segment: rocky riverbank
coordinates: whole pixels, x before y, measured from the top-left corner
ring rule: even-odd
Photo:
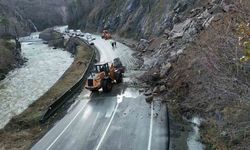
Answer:
[[[25,59],[22,57],[21,52],[21,46],[20,42],[14,40],[6,39],[0,39],[0,80],[2,80],[4,79],[6,74],[13,69],[17,67],[19,67],[24,63]]]
[[[65,47],[65,43],[63,42],[65,42],[63,34],[54,30],[53,28],[50,28],[46,29],[39,34],[39,38],[44,39],[42,40],[47,41],[49,46],[52,46],[56,48],[63,48]]]

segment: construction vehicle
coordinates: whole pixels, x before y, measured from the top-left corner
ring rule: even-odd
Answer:
[[[125,71],[125,69],[121,62],[119,58],[115,58],[117,59],[114,59],[113,63],[109,64],[110,63],[98,63],[94,65],[94,68],[90,76],[87,80],[86,85],[85,83],[85,88],[91,91],[99,91],[99,89],[102,89],[104,93],[105,92],[110,92],[112,89],[114,83],[121,83],[123,80],[123,74]]]
[[[111,33],[107,30],[103,30],[102,35],[102,39],[103,39],[107,40],[112,38]]]

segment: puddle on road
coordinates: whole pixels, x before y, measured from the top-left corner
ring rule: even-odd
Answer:
[[[125,91],[124,90],[121,94],[117,95],[117,103],[122,103],[124,98],[138,98],[136,97],[140,96],[139,90],[134,88],[126,88]]]

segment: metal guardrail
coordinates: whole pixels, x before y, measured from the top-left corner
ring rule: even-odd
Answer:
[[[83,84],[87,77],[92,65],[94,62],[96,54],[96,49],[90,46],[84,41],[81,38],[82,42],[83,42],[87,45],[88,45],[89,48],[94,50],[93,55],[92,53],[91,59],[88,64],[87,68],[81,78],[77,81],[75,85],[73,86],[67,91],[58,98],[57,99],[53,104],[51,104],[43,115],[40,120],[40,123],[45,123],[51,116],[55,114],[57,110],[63,106],[66,102],[72,98],[75,94],[77,92],[81,89],[82,89],[84,85]]]

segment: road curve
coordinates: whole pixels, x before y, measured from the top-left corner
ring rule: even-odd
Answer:
[[[157,101],[151,104],[146,103],[143,95],[139,93],[137,89],[129,87],[126,81],[131,80],[129,75],[126,76],[125,83],[118,85],[116,85],[111,93],[95,93],[93,94],[86,90],[83,90],[81,94],[77,97],[76,101],[68,111],[67,115],[61,120],[39,141],[32,148],[32,150],[111,150],[152,150],[165,150],[167,145],[167,113],[165,104]],[[111,62],[113,58],[120,57],[121,61],[126,65],[128,69],[133,67],[136,61],[132,56],[132,52],[129,48],[122,44],[118,43],[116,49],[112,49],[110,42],[102,39],[98,36],[95,36],[94,44],[99,51],[101,57],[100,61],[107,61]]]

